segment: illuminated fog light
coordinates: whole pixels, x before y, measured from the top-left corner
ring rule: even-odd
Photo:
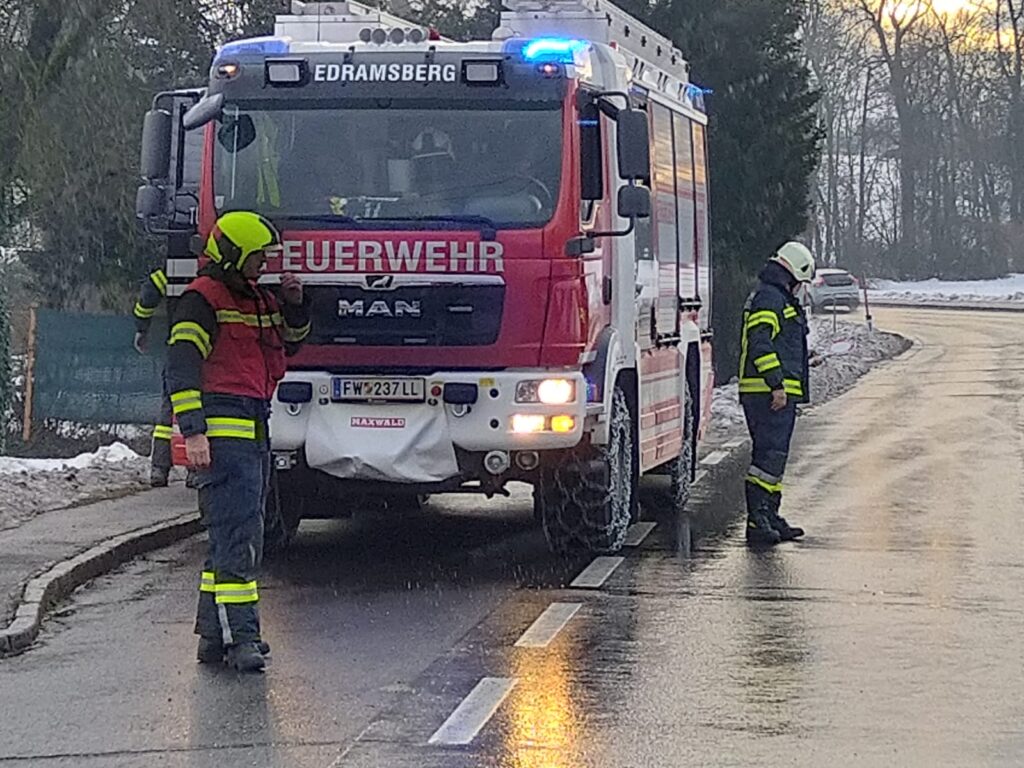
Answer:
[[[553,432],[564,433],[572,432],[575,428],[575,418],[570,415],[560,415],[551,418],[551,428]]]
[[[512,431],[519,434],[523,434],[543,432],[546,426],[546,419],[544,415],[540,414],[517,414],[512,417]]]

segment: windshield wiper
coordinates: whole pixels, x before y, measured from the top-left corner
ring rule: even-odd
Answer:
[[[443,215],[408,217],[381,217],[372,219],[376,222],[384,221],[389,222],[417,222],[440,223],[469,224],[475,225],[479,228],[483,239],[489,241],[495,240],[498,226],[491,218],[480,215],[470,215],[454,214],[450,215]]]
[[[352,226],[357,226],[361,224],[362,220],[358,218],[342,214],[307,214],[273,216],[274,218],[282,221],[305,222],[309,222],[329,224],[338,224]]]

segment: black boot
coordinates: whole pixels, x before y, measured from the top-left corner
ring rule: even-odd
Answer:
[[[764,514],[758,513],[753,515],[748,515],[746,527],[746,540],[748,545],[755,546],[771,546],[779,543],[781,539],[780,533],[770,525],[767,517]]]
[[[263,655],[260,651],[259,644],[255,642],[248,642],[228,646],[226,650],[226,662],[228,666],[239,672],[262,672],[267,664]]]
[[[769,515],[769,522],[771,526],[780,536],[781,541],[791,541],[799,538],[805,535],[804,529],[796,526],[792,526],[781,516],[774,512]]]
[[[197,650],[197,660],[203,664],[208,664],[221,663],[225,661],[226,650],[219,638],[215,639],[204,637],[200,637]],[[270,646],[266,641],[260,640],[255,644],[258,650],[261,655],[266,656],[270,654]]]
[[[152,488],[164,487],[168,486],[170,469],[170,467],[153,465],[151,468],[150,479],[150,484]]]

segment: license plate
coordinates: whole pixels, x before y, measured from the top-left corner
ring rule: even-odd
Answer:
[[[425,380],[413,378],[333,377],[333,397],[334,401],[359,402],[381,401],[386,402],[423,402],[425,398]]]

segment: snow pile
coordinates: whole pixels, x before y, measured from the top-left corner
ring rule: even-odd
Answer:
[[[1006,277],[988,280],[960,281],[945,281],[934,279],[917,282],[903,282],[880,280],[875,282],[869,292],[869,297],[883,301],[895,301],[911,303],[921,303],[941,301],[962,302],[1024,302],[1024,274],[1012,274]]]
[[[900,336],[876,330],[872,331],[863,323],[839,320],[834,332],[832,318],[810,318],[810,348],[820,354],[828,355],[820,366],[812,369],[810,385],[812,404],[818,404],[832,399],[853,386],[857,380],[879,362],[897,356],[909,348],[911,342]],[[745,422],[738,396],[738,385],[735,381],[715,389],[711,422],[707,437],[709,443],[714,444],[726,441],[745,431]],[[830,348],[836,344],[849,347],[849,351],[829,356]]]
[[[102,447],[92,453],[84,453],[69,459],[33,459],[9,457],[0,457],[0,475],[19,473],[50,472],[71,469],[79,470],[99,465],[137,460],[142,458],[138,454],[122,443],[118,442],[111,445]]]
[[[117,443],[70,459],[28,459],[0,457],[0,530],[13,527],[40,513],[120,496],[148,487],[149,459],[139,455],[122,444]]]

